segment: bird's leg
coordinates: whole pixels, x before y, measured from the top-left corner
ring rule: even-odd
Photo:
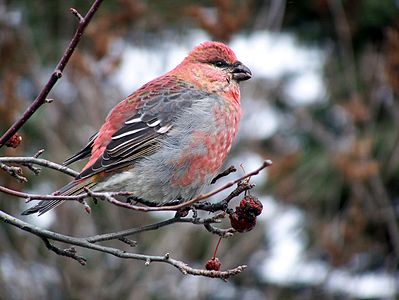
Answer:
[[[186,217],[189,213],[191,209],[191,207],[185,207],[180,209],[179,208],[176,212],[175,217],[176,218]]]

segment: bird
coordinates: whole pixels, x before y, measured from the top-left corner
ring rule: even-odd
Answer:
[[[89,158],[87,163],[75,179],[57,191],[52,195],[79,195],[87,189],[98,192],[126,191],[132,193],[135,198],[144,200],[157,205],[165,205],[174,201],[182,202],[187,201],[197,196],[219,171],[227,157],[237,133],[241,116],[240,90],[239,83],[253,77],[250,69],[238,60],[232,49],[224,43],[213,41],[205,41],[192,49],[179,65],[165,74],[145,84],[123,100],[112,109],[99,130],[78,153],[66,160],[63,164],[68,165],[82,159]],[[42,200],[36,205],[22,212],[23,215],[38,213],[39,216],[60,205],[64,200]]]

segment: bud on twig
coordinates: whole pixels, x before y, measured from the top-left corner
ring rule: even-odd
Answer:
[[[22,137],[18,134],[14,134],[11,138],[11,139],[8,140],[5,145],[8,147],[17,148],[21,142],[22,141]]]

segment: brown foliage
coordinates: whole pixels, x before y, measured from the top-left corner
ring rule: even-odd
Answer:
[[[334,160],[337,168],[349,181],[365,181],[372,177],[377,175],[379,170],[378,163],[377,161],[371,158],[372,145],[372,141],[369,139],[360,139],[355,141],[354,141],[347,151],[337,154]]]
[[[249,20],[251,16],[250,12],[251,12],[252,1],[239,1],[239,2],[232,0],[214,0],[214,5],[215,15],[209,13],[205,8],[198,5],[193,5],[186,8],[185,13],[196,20],[201,28],[211,35],[213,39],[221,41],[230,41],[234,34],[238,33]]]

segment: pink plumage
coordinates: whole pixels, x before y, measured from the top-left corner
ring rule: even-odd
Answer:
[[[75,195],[81,193],[85,187],[98,191],[130,191],[137,197],[159,205],[175,200],[186,201],[196,196],[218,171],[226,158],[234,140],[241,116],[239,82],[251,78],[251,71],[237,59],[233,51],[227,46],[218,42],[204,42],[193,49],[183,61],[171,71],[149,82],[118,104],[109,114],[98,132],[81,151],[66,162],[71,163],[79,159],[90,157],[88,162],[76,179],[55,193],[59,195]],[[36,206],[23,212],[23,214],[39,213],[39,215],[53,208],[62,202],[61,201],[40,201]]]

